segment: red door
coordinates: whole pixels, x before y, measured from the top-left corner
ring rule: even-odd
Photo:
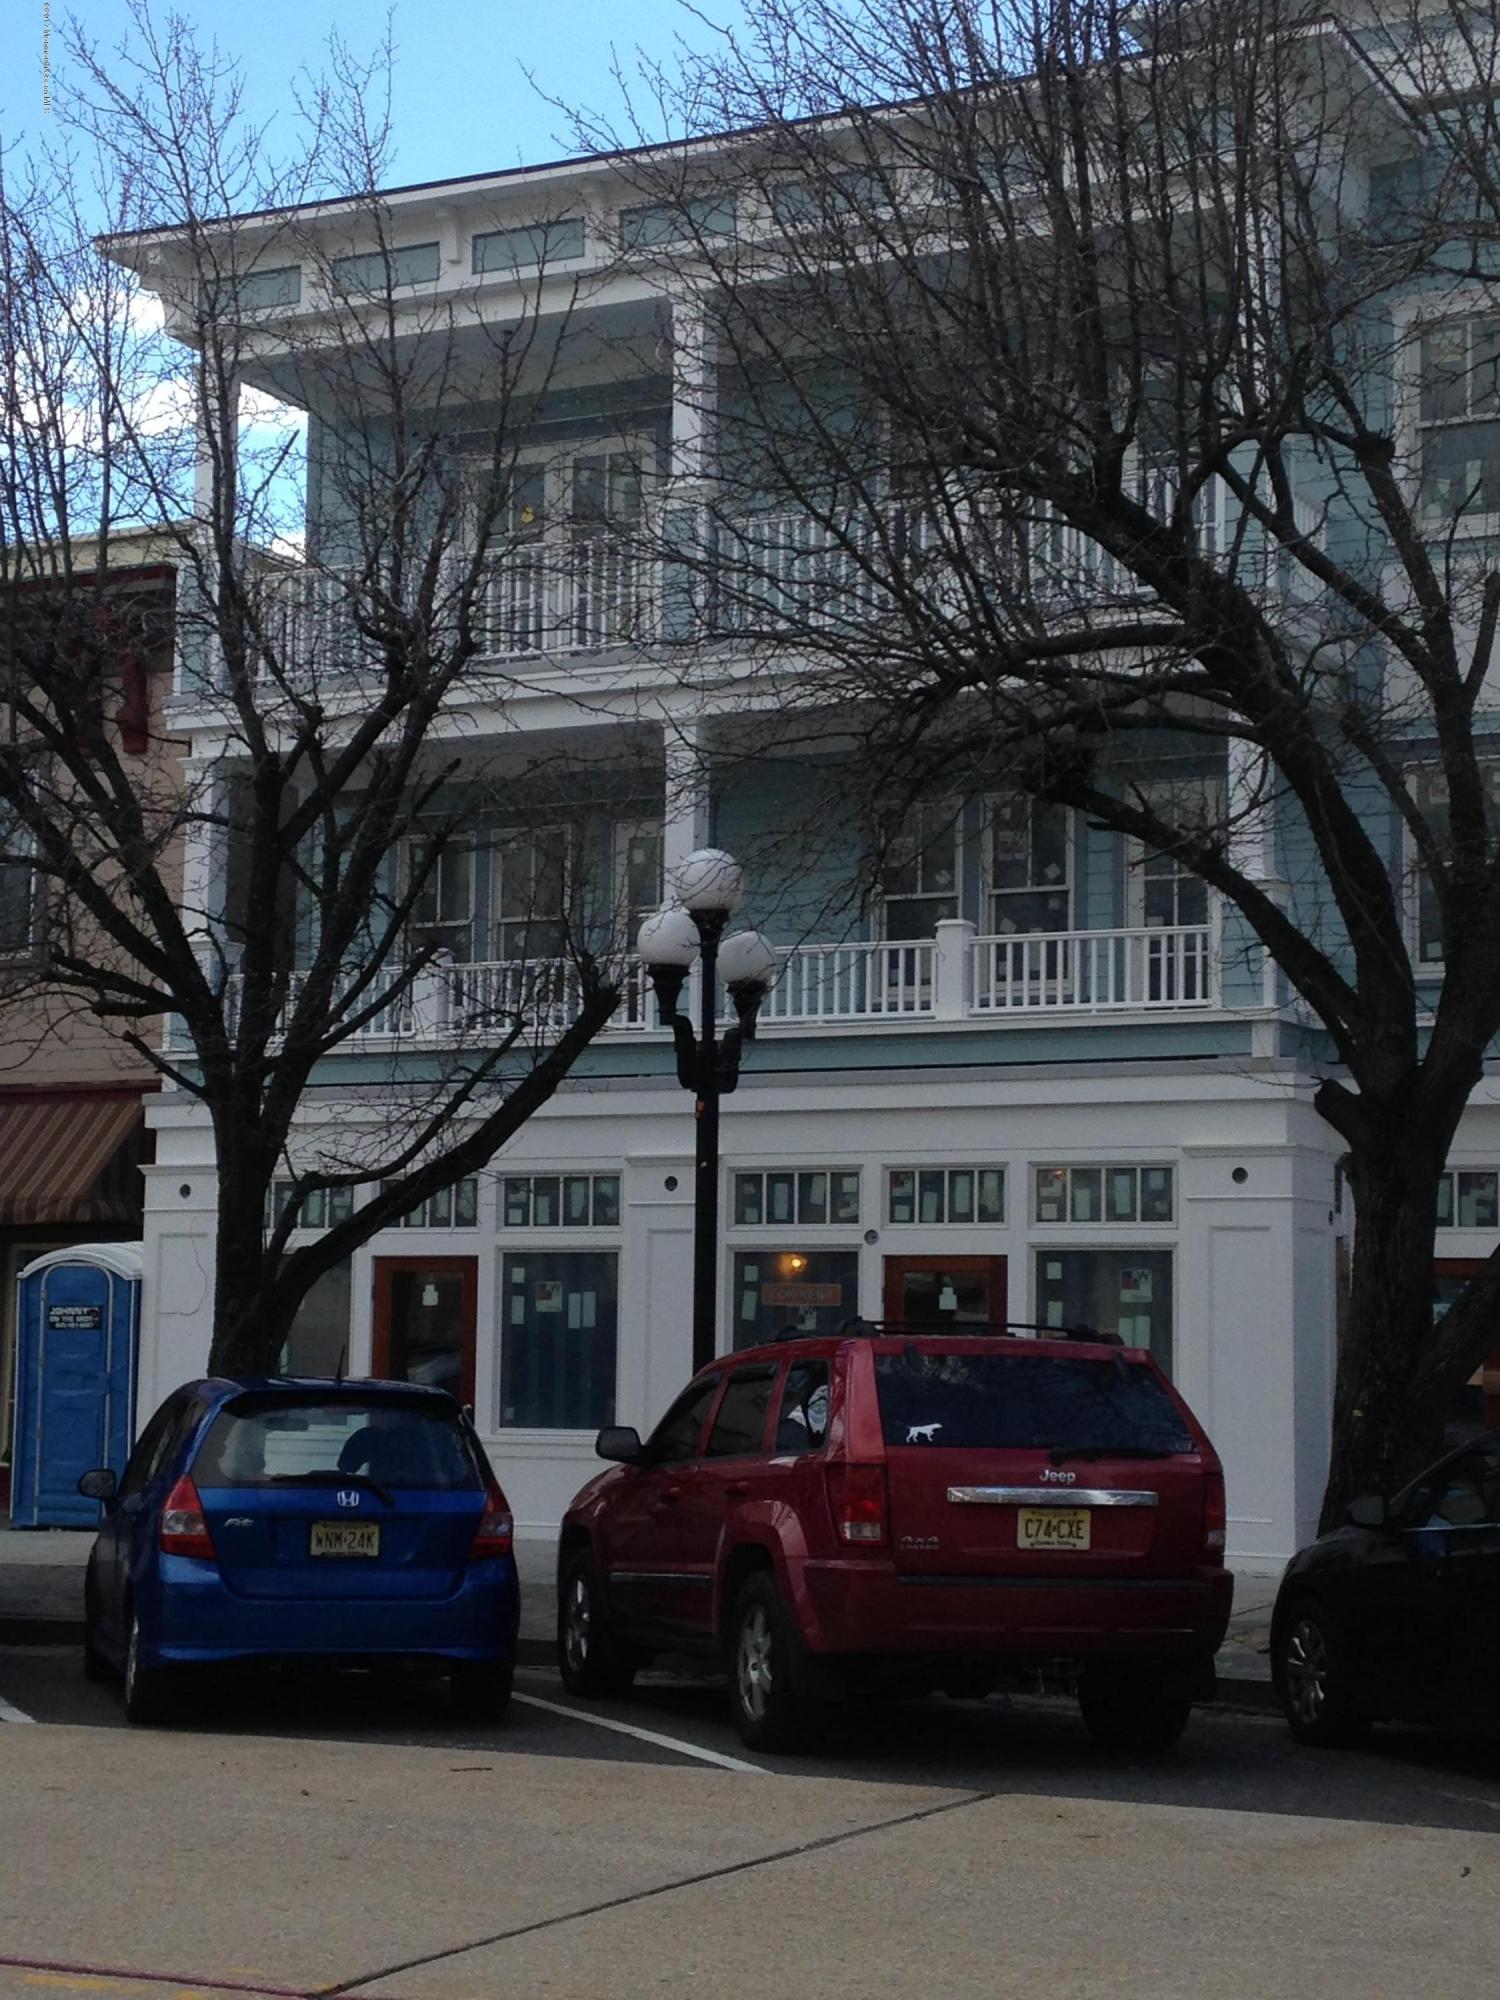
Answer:
[[[477,1260],[472,1257],[377,1257],[374,1261],[373,1336],[372,1371],[377,1378],[446,1388],[467,1406],[474,1402],[477,1295]]]
[[[891,1322],[936,1328],[968,1324],[1004,1325],[1008,1314],[1007,1259],[1000,1256],[902,1256],[885,1258],[884,1317]]]

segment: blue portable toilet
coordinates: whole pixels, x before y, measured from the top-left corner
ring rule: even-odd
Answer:
[[[133,1438],[143,1247],[135,1242],[75,1246],[38,1257],[19,1274],[16,1413],[11,1512],[12,1526],[93,1527],[100,1517],[99,1505],[76,1492],[81,1473],[106,1464],[122,1474]]]

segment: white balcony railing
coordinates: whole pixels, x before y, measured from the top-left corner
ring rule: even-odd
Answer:
[[[761,1008],[762,1028],[890,1026],[933,1022],[1195,1012],[1224,1006],[1217,926],[1209,925],[977,937],[968,921],[944,922],[936,939],[800,945],[783,949],[781,969]],[[568,959],[430,964],[398,998],[378,1008],[344,1046],[408,1044],[488,1046],[519,1022],[529,1031],[558,1034],[579,1014],[583,995],[577,969]],[[623,995],[606,1034],[659,1033],[656,1004],[644,965],[632,957],[618,964]],[[298,971],[291,978],[286,1006],[272,1031],[279,1036],[308,976]],[[230,1031],[237,1031],[241,983],[237,974],[229,980],[226,997]],[[696,1019],[696,980],[680,1003]],[[169,1029],[169,1046],[182,1046],[179,1024]],[[734,1018],[726,997],[722,1018]]]
[[[1042,934],[1020,934],[976,939],[972,1005],[977,1013],[1009,1012],[1048,1013],[1202,1008],[1217,1004],[1218,972],[1211,925]]]
[[[657,563],[636,544],[615,533],[580,533],[519,545],[485,567],[472,615],[475,632],[485,656],[512,659],[570,656],[649,642],[656,635],[660,595]],[[262,643],[261,676],[295,683],[373,670],[379,663],[379,649],[356,628],[353,585],[337,573],[299,567],[265,572],[253,584]],[[455,561],[441,575],[434,601],[438,629],[456,622],[462,571]],[[367,592],[358,601],[368,611]]]

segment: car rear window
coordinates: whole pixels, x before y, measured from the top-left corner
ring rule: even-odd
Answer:
[[[965,1449],[1130,1447],[1172,1453],[1189,1453],[1198,1449],[1172,1399],[1146,1365],[1115,1359],[913,1349],[874,1357],[884,1442]]]
[[[390,1398],[281,1398],[245,1398],[225,1406],[207,1431],[190,1471],[199,1489],[259,1487],[281,1484],[336,1484],[341,1478],[364,1479],[391,1489],[466,1490],[482,1486],[480,1472],[457,1417],[436,1407]]]

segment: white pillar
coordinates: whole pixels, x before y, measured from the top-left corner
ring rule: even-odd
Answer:
[[[184,800],[189,816],[182,833],[182,865],[179,907],[183,925],[210,979],[216,981],[223,960],[227,881],[227,827],[228,785],[219,759],[211,757],[188,760],[183,767]]]
[[[1260,747],[1236,737],[1229,738],[1227,753],[1228,849],[1231,862],[1241,873],[1260,883],[1273,883],[1278,880],[1273,793],[1274,768]]]
[[[680,294],[672,300],[673,399],[672,404],[672,478],[675,489],[698,487],[710,476],[717,419],[717,353],[708,315],[700,299]]]
[[[691,853],[710,844],[710,777],[708,765],[709,733],[706,719],[683,720],[670,718],[663,724],[665,773],[663,823],[663,879],[670,884],[681,862]]]

